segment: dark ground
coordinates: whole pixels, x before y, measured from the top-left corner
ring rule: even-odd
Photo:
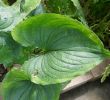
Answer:
[[[110,77],[106,82],[102,83],[100,83],[100,80],[92,81],[94,82],[89,82],[84,85],[70,91],[61,95],[60,100],[110,100]]]
[[[1,63],[0,66],[0,82],[3,80],[4,76],[7,72],[7,68],[6,70],[5,68]]]

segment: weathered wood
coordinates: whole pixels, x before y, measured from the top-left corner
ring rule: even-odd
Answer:
[[[87,82],[93,78],[92,74],[90,73],[85,74],[87,75],[83,75],[78,77],[74,79],[66,86],[62,92],[63,93],[68,91],[72,89],[73,88],[79,87],[78,86],[83,84]]]

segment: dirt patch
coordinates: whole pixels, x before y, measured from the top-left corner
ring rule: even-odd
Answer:
[[[1,83],[4,77],[7,72],[7,69],[2,65],[4,64],[0,64],[0,81]]]

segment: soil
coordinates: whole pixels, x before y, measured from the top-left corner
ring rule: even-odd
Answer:
[[[7,72],[7,69],[2,65],[4,64],[0,64],[0,81],[1,83],[4,77]]]
[[[7,0],[9,4],[10,5],[11,5],[17,1],[18,0]]]

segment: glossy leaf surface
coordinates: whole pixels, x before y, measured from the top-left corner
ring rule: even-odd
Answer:
[[[52,85],[48,85],[44,86],[35,84],[30,81],[29,76],[25,74],[26,73],[21,70],[15,69],[14,69],[10,72],[9,72],[3,82],[4,95],[4,99],[2,100],[58,100],[59,98],[60,93],[61,89],[61,85],[59,84]]]
[[[0,31],[11,31],[11,29],[13,29],[15,25],[16,25],[26,17],[30,12],[36,8],[36,6],[38,6],[39,5],[41,0],[18,0],[11,6],[9,6],[5,5],[1,0],[0,3]]]
[[[16,43],[15,42],[12,38],[10,34],[8,33],[0,32],[0,64],[3,64],[7,66],[7,64],[9,64],[13,62],[14,54],[15,47],[19,45]],[[19,48],[19,47],[18,46],[18,48]],[[16,50],[16,52],[17,52],[17,51]]]
[[[12,66],[14,64],[20,64],[24,63],[24,61],[28,58],[28,54],[24,51],[26,51],[25,48],[24,48],[19,44],[15,42],[12,38],[11,34],[8,32],[0,32],[0,64],[2,64],[6,67]]]
[[[18,42],[22,45],[26,47],[33,47],[34,51],[40,50],[38,51],[40,52],[34,52],[35,56],[24,63],[23,67],[26,72],[30,75],[31,79],[32,82],[45,85],[48,84],[52,84],[64,82],[68,80],[70,80],[75,77],[83,74],[87,72],[93,68],[109,55],[106,54],[108,51],[104,49],[102,42],[99,39],[91,30],[87,28],[79,22],[68,17],[56,14],[43,14],[36,16],[29,19],[23,22],[16,26],[12,33],[12,37]]]

